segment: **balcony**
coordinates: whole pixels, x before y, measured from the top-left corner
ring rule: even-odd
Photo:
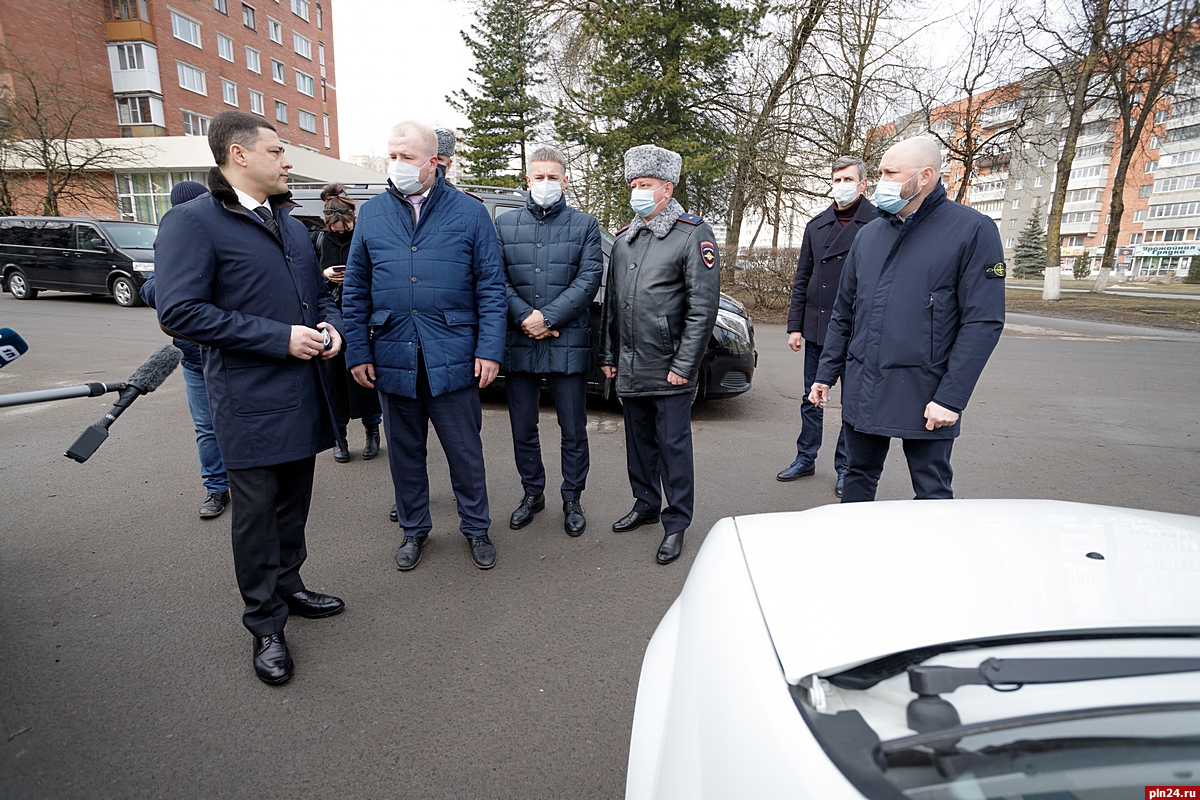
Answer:
[[[162,94],[156,46],[141,42],[109,43],[108,52],[114,94],[145,93]]]

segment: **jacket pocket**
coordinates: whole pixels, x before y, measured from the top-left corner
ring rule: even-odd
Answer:
[[[469,310],[445,310],[444,312],[446,323],[451,326],[458,325],[478,326],[476,312]]]
[[[666,317],[658,317],[656,320],[662,347],[665,353],[673,353],[675,348],[673,338],[671,334],[669,322]]]
[[[372,313],[368,321],[368,341],[373,341],[378,330],[384,327],[390,318],[391,314],[390,310],[377,310]]]
[[[956,338],[957,320],[957,310],[953,292],[942,291],[931,294],[930,323],[930,365],[937,365],[946,361],[950,350]]]
[[[277,413],[298,409],[301,405],[299,375],[290,363],[243,367],[227,367],[226,371],[232,410],[236,416],[253,416]]]

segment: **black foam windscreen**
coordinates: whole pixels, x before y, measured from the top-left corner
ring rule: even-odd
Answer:
[[[28,350],[28,345],[22,337],[10,328],[0,328],[0,368],[17,358]]]
[[[181,351],[173,345],[162,345],[154,351],[130,377],[127,382],[131,386],[135,387],[142,394],[152,392],[160,386],[165,380],[180,364],[182,357]]]

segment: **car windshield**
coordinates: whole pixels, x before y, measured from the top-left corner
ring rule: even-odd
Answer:
[[[1077,800],[1106,800],[1118,797],[1142,797],[1146,786],[1196,785],[1200,780],[1200,704],[1183,703],[1118,709],[1098,709],[964,727],[949,735],[909,737],[882,743],[875,761],[889,784],[904,797],[919,800],[984,800],[988,798],[1057,798]]]
[[[119,249],[137,249],[152,250],[157,233],[157,226],[149,224],[121,223],[99,223],[105,232]]]

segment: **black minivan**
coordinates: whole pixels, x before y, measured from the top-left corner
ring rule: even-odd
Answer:
[[[58,217],[1,217],[0,222],[0,287],[20,300],[35,299],[41,289],[88,293],[113,297],[119,305],[129,307],[141,305],[139,289],[154,272],[154,243],[158,226],[145,223]]]

